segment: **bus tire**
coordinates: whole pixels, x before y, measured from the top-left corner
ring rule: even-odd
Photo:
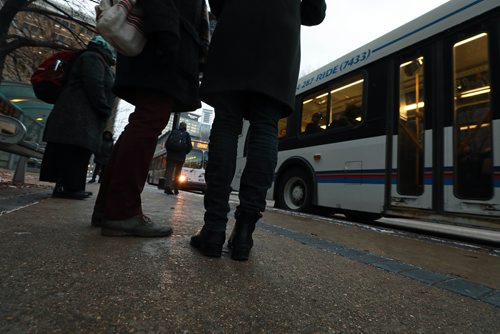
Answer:
[[[310,212],[312,208],[313,186],[309,176],[302,168],[292,168],[284,173],[280,180],[278,187],[277,199],[276,200],[277,207],[287,210],[298,212]]]

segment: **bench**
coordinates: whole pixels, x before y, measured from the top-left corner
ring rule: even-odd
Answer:
[[[24,183],[25,180],[26,166],[28,159],[33,158],[42,159],[44,151],[39,144],[25,140],[27,131],[25,125],[17,119],[12,117],[0,114],[0,150],[21,156],[17,164],[14,176],[12,181],[15,183]]]

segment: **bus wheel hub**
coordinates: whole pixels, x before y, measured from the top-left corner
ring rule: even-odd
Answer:
[[[293,201],[296,203],[300,202],[303,198],[304,194],[304,192],[303,188],[298,185],[297,185],[293,188],[291,196]]]

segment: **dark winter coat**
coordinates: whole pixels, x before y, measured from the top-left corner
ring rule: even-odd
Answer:
[[[117,67],[117,77],[114,90],[119,97],[135,105],[135,94],[137,90],[155,91],[162,95],[166,95],[172,98],[174,102],[174,111],[190,111],[201,107],[199,96],[199,61],[200,43],[198,31],[201,24],[202,0],[149,0],[140,2],[144,11],[144,32],[147,38],[147,43],[142,53],[135,57],[118,56]]]
[[[326,6],[325,0],[209,0],[211,10],[217,19],[217,25],[212,38],[201,88],[202,99],[208,103],[214,105],[218,94],[227,91],[250,91],[262,93],[284,103],[287,107],[285,116],[293,111],[295,94],[300,63],[300,25],[316,25],[322,22],[325,16]]]
[[[47,120],[43,140],[49,142],[72,145],[87,149],[93,152],[97,152],[100,146],[103,131],[107,120],[111,114],[113,105],[114,97],[112,90],[114,75],[110,67],[112,56],[109,51],[96,47],[89,47],[88,51],[84,51],[75,61],[70,71],[67,83],[64,88]]]
[[[186,145],[186,149],[183,151],[176,151],[168,150],[167,148],[167,161],[177,161],[184,162],[186,158],[186,156],[192,149],[192,141],[190,135],[187,131],[183,130],[173,130],[176,131],[182,131],[185,136]],[[168,141],[168,137],[166,142],[167,143]]]

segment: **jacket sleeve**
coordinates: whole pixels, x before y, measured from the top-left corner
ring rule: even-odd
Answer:
[[[301,25],[312,26],[320,24],[324,20],[326,13],[326,5],[325,0],[302,0],[301,5]]]
[[[186,154],[188,154],[192,149],[193,148],[192,143],[191,136],[186,131],[187,137],[187,143]]]
[[[223,6],[224,8],[225,0],[209,0],[210,7],[210,11],[217,17],[219,16],[222,11]]]
[[[98,113],[104,116],[110,116],[111,114],[112,106],[107,98],[106,92],[107,86],[105,80],[105,74],[107,70],[107,65],[100,55],[94,52],[86,52],[80,57],[81,61],[79,73],[82,81],[83,89],[85,92],[93,109]]]

